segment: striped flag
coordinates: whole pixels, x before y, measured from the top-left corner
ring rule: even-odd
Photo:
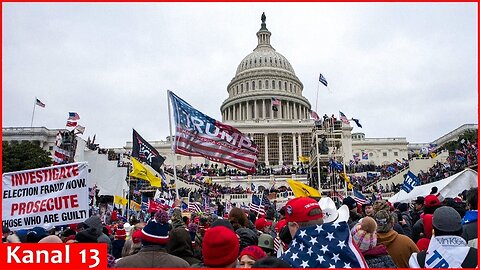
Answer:
[[[275,97],[270,98],[272,99],[272,106],[279,106],[281,105],[281,101]]]
[[[35,105],[37,105],[43,108],[45,108],[45,104],[42,102],[37,98],[36,99]]]
[[[281,239],[278,236],[274,238],[274,250],[276,254],[278,250],[284,247],[283,246]]]
[[[68,120],[79,120],[80,118],[78,114],[79,113],[73,112],[69,112],[69,115]]]
[[[324,76],[320,73],[319,78],[319,82],[323,84],[323,85],[327,87],[328,85],[328,83]]]
[[[263,215],[267,214],[265,212],[264,206],[261,202],[259,197],[256,195],[252,195],[252,200],[249,205],[249,211],[257,213],[259,215]]]
[[[174,94],[173,92],[169,91],[169,97],[173,106],[173,111],[176,127],[176,131],[175,140],[172,146],[177,154],[189,156],[202,156],[212,161],[226,164],[234,166],[249,173],[255,172],[255,167],[258,157],[259,150],[256,144],[247,136],[234,127],[227,125],[212,118],[195,109],[189,104]]]
[[[357,203],[357,204],[361,205],[365,204],[368,200],[365,196],[358,191],[354,189],[353,192],[353,198]]]
[[[77,126],[77,122],[71,121],[67,121],[66,126],[69,127],[76,127]]]
[[[202,212],[201,204],[198,202],[190,202],[188,206],[188,211],[191,212],[195,213]]]
[[[345,114],[340,111],[339,112],[340,116],[340,120],[346,125],[349,125],[350,123],[348,119],[345,115]]]
[[[310,110],[310,117],[314,119],[315,121],[319,121],[320,119],[320,118],[317,113],[313,110]]]
[[[85,127],[81,126],[82,125],[77,125],[74,130],[76,131],[76,134],[83,134],[85,130]]]
[[[54,152],[53,161],[53,165],[57,165],[66,163],[67,161],[68,163],[69,156],[69,152],[56,146],[54,146]]]
[[[335,197],[339,199],[339,201],[343,201],[343,200],[345,197],[340,193],[336,191],[332,191],[331,194],[331,198],[335,198]]]

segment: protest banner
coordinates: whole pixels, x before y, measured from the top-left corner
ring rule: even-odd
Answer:
[[[64,225],[68,224],[81,222],[88,218],[88,207],[89,203],[87,182],[88,172],[88,166],[87,162],[75,163],[23,171],[4,173],[2,176],[2,225],[14,230],[31,228],[49,223],[54,226]]]

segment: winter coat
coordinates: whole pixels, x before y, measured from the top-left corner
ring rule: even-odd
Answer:
[[[166,247],[169,254],[174,255],[183,259],[189,263],[190,265],[197,264],[201,262],[199,259],[195,258],[193,250],[191,237],[188,231],[182,228],[177,228],[170,231],[169,239],[170,240]]]
[[[386,246],[388,252],[397,266],[397,267],[402,268],[408,268],[409,264],[408,263],[410,257],[413,252],[419,252],[419,250],[415,243],[409,238],[407,236],[399,234],[395,230],[391,230],[385,233],[377,233],[377,245],[382,244]]]
[[[99,217],[97,216],[92,216],[84,221],[83,223],[87,225],[90,228],[95,228],[96,232],[97,237],[98,235],[97,242],[100,243],[106,243],[107,245],[108,253],[111,254],[112,252],[112,245],[111,240],[107,235],[103,233],[103,228],[102,223]]]
[[[176,256],[167,253],[163,246],[156,245],[151,245],[147,246],[143,246],[140,251],[136,254],[125,257],[117,261],[115,268],[187,268],[190,266],[188,262]]]
[[[172,215],[172,223],[171,223],[173,228],[186,228],[186,226],[182,218],[181,210],[179,208],[175,208]]]
[[[440,258],[436,259],[432,264],[438,263],[442,257],[445,258],[455,258],[459,260],[458,262],[447,261],[449,268],[462,268],[462,264],[468,262],[473,269],[473,265],[478,266],[478,260],[476,254],[476,248],[468,247],[466,241],[462,238],[458,236],[448,235],[442,236],[433,237],[428,248],[434,250],[434,247],[431,247],[434,241],[440,244],[443,248],[443,253],[439,254]],[[409,267],[416,268],[425,267],[425,264],[421,266],[418,260],[418,253],[413,253],[409,260]],[[471,250],[475,252],[475,256],[471,257],[467,256]]]
[[[112,241],[112,255],[116,258],[114,259],[118,259],[122,257],[122,252],[124,245],[126,241],[121,239],[117,239],[117,240]]]
[[[468,246],[477,248],[478,234],[477,226],[478,218],[478,212],[479,211],[476,210],[472,211],[467,211],[462,221],[463,227],[463,231],[462,238],[464,238],[467,242]]]
[[[388,253],[387,248],[383,245],[378,245],[366,251],[362,252],[369,268],[397,268],[392,258]]]

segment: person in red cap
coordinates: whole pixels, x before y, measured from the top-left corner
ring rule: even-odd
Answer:
[[[236,234],[230,229],[224,226],[217,226],[206,230],[202,245],[202,251],[204,266],[214,268],[234,268],[236,265],[239,252],[240,246],[239,240]]]
[[[271,229],[272,223],[271,221],[268,221],[263,217],[258,219],[255,222],[255,228],[259,231],[263,232],[264,233],[270,233]]]
[[[431,194],[426,196],[424,200],[424,215],[413,225],[412,230],[412,241],[416,242],[424,237],[430,239],[432,235],[432,220],[434,211],[438,208],[442,206],[441,202],[436,195]]]
[[[303,197],[295,198],[289,201],[286,205],[285,211],[287,224],[292,238],[294,237],[299,228],[323,224],[323,215],[320,207],[317,201],[311,198]]]
[[[247,247],[243,249],[238,258],[239,258],[239,262],[240,268],[252,268],[252,266],[256,261],[261,259],[267,256],[267,254],[258,246],[253,245]]]

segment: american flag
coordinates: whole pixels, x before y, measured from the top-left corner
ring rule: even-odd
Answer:
[[[36,97],[36,101],[35,104],[43,108],[45,108],[45,104],[42,102],[37,98]]]
[[[249,211],[254,212],[260,215],[264,215],[266,214],[265,211],[264,206],[261,202],[260,198],[256,195],[252,195],[252,200],[250,204],[249,205]]]
[[[272,97],[272,106],[279,106],[281,105],[281,101],[278,99],[274,97]]]
[[[274,238],[274,250],[276,254],[277,252],[280,248],[283,248],[283,244],[280,238],[278,236]]]
[[[340,119],[344,124],[349,125],[350,123],[348,119],[345,115],[345,114],[340,111],[339,110],[340,118]]]
[[[70,158],[69,152],[65,150],[58,147],[59,146],[54,146],[53,165],[56,165],[63,164],[66,162],[68,162],[69,156]]]
[[[148,197],[147,197],[143,195],[141,197],[141,210],[146,211],[148,208],[149,201]]]
[[[234,166],[249,173],[255,172],[255,165],[257,161],[259,152],[256,144],[252,140],[237,129],[233,127],[222,123],[202,113],[180,98],[169,90],[169,96],[173,107],[176,130],[175,141],[173,145],[176,153],[188,156],[202,156],[213,161]]]
[[[188,211],[191,212],[195,213],[202,212],[202,208],[200,203],[198,202],[190,202],[188,206]]]
[[[367,268],[367,265],[361,253],[353,243],[349,228],[346,221],[341,222],[325,223],[321,225],[315,225],[299,229],[293,239],[288,250],[282,255],[281,259],[289,263],[292,267],[297,268]]]
[[[77,122],[71,121],[67,121],[66,126],[69,127],[76,127],[77,126]]]
[[[319,82],[320,82],[326,86],[327,88],[328,84],[328,83],[324,76],[320,73],[319,78]]]
[[[321,119],[320,118],[316,112],[312,110],[310,110],[310,117],[317,121]]]
[[[358,191],[354,189],[353,192],[353,198],[357,203],[357,204],[361,205],[365,204],[368,200],[365,196]]]
[[[79,120],[80,118],[78,114],[79,113],[73,112],[69,112],[69,115],[68,120]]]
[[[338,198],[339,201],[343,201],[343,200],[345,197],[340,193],[336,191],[332,191],[331,194],[331,198],[335,198],[334,197]]]

